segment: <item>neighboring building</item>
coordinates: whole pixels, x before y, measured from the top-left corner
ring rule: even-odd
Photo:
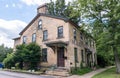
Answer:
[[[55,66],[60,67],[64,67],[68,69],[69,69],[72,67],[80,67],[82,62],[83,66],[87,66],[91,67],[95,62],[97,65],[96,56],[96,52],[95,43],[94,39],[90,36],[86,35],[81,31],[80,30],[79,31],[80,27],[73,23],[73,22],[66,18],[50,15],[47,13],[47,9],[46,5],[43,5],[37,8],[38,12],[34,19],[20,32],[20,37],[14,39],[14,48],[16,45],[23,44],[28,44],[32,42],[36,42],[42,49],[42,61],[41,65],[47,67],[55,65]]]

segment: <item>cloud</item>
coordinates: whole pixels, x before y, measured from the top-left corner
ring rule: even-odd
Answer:
[[[22,2],[30,6],[31,5],[41,5],[45,3],[49,3],[51,1],[49,0],[21,0]],[[74,0],[65,0],[67,2],[72,1]],[[52,0],[55,1],[57,0]]]
[[[10,6],[7,4],[4,6],[7,8]]]
[[[21,10],[23,6],[22,4],[17,4],[17,5]]]
[[[14,3],[13,2],[12,7],[16,7],[16,4]]]
[[[5,44],[5,46],[9,47],[13,47],[13,40],[12,39],[19,36],[20,35],[18,35],[21,30],[27,25],[26,23],[19,20],[13,20],[9,21],[1,19],[0,20],[0,46],[1,44]]]

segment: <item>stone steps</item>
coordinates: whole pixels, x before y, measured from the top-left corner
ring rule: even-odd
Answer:
[[[59,68],[57,68],[53,70],[47,70],[45,73],[48,75],[60,76],[64,76],[65,77],[70,76],[70,75],[67,69]]]

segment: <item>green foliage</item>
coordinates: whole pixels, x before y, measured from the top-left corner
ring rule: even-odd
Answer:
[[[19,69],[20,67],[22,70],[23,66],[23,62],[26,66],[26,62],[28,66],[27,65],[28,69],[37,69],[37,64],[40,63],[41,51],[40,46],[35,43],[31,43],[27,45],[23,44],[16,47],[17,51],[16,49],[15,55],[15,59],[16,63],[20,63],[19,67],[20,65]]]
[[[91,78],[120,78],[120,74],[116,74],[115,72],[116,68],[114,67],[112,68],[107,70],[98,74],[97,74]]]
[[[0,62],[2,62],[7,56],[7,54],[12,52],[13,51],[12,48],[5,47],[3,43],[1,46],[0,44]]]
[[[85,67],[83,68],[77,68],[77,71],[75,68],[71,68],[71,72],[72,74],[81,75],[88,73],[93,70],[90,68]]]
[[[83,67],[83,62],[81,62],[80,67],[83,68],[84,66]]]
[[[79,11],[80,14],[81,12],[82,18],[84,18],[88,21],[86,22],[88,23],[84,22],[85,23],[87,27],[83,27],[92,32],[88,32],[91,33],[96,41],[96,46],[98,47],[96,47],[98,55],[98,59],[99,59],[98,62],[99,64],[103,62],[107,64],[103,64],[105,65],[109,65],[108,64],[112,63],[114,56],[115,58],[116,64],[118,69],[120,70],[119,68],[120,64],[120,63],[119,59],[118,59],[120,55],[119,54],[120,52],[118,48],[116,48],[120,46],[120,30],[119,32],[120,28],[120,12],[119,14],[120,8],[120,0],[76,0],[77,4],[75,5],[78,5],[80,13]],[[100,60],[102,59],[102,61],[99,61]],[[115,53],[112,53],[113,52]],[[120,74],[120,71],[119,72]]]
[[[77,9],[77,5],[76,7],[74,0],[71,4],[70,1],[66,6],[65,0],[56,0],[56,2],[54,2],[51,0],[51,1],[48,5],[48,13],[51,15],[60,16],[61,17],[65,17],[73,21],[74,23],[78,24],[80,20],[80,14],[78,12],[80,11]]]
[[[29,52],[29,55],[27,59],[26,57],[26,61],[30,63],[29,67],[31,67],[28,69],[37,69],[37,64],[40,63],[41,51],[40,46],[34,43],[30,43],[32,44],[27,45],[26,49],[27,48]]]
[[[20,63],[16,63],[15,65],[16,69],[19,69],[20,67]]]
[[[28,67],[27,65],[28,69],[37,69],[38,62],[39,64],[40,62],[41,51],[40,46],[35,43],[31,43],[27,45],[23,44],[17,46],[16,48],[16,52],[9,54],[7,56],[4,60],[3,62],[6,68],[16,67],[18,69],[23,69],[23,63],[25,66],[27,62],[28,63]]]
[[[14,53],[10,53],[12,54],[7,54],[7,56],[3,61],[3,65],[4,63],[5,68],[9,68],[9,70],[12,66],[13,68],[15,63],[14,60]]]

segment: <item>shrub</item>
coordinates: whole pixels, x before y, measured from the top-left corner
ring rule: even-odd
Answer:
[[[3,61],[3,65],[4,63],[5,68],[9,68],[9,70],[12,66],[13,68],[15,63],[14,58],[14,54],[12,52],[11,54],[7,54],[7,56]]]
[[[87,67],[82,67],[84,68],[77,68],[77,70],[74,68],[71,69],[71,73],[73,74],[82,75],[91,71],[92,71],[92,69]]]
[[[20,69],[20,63],[16,63],[15,65],[16,69]]]
[[[25,68],[26,66],[26,68],[23,69],[27,69],[33,70],[33,69],[37,70],[37,66],[40,61],[41,53],[41,51],[40,46],[35,43],[31,43],[26,45],[25,44],[19,45],[15,48],[17,49],[15,53],[16,61],[18,63],[20,63],[20,65],[19,65],[22,70],[23,68],[23,63]]]

